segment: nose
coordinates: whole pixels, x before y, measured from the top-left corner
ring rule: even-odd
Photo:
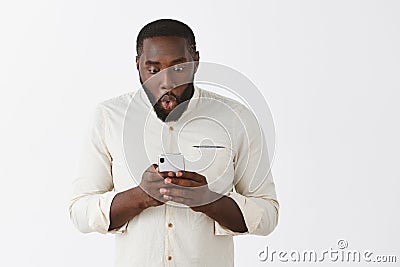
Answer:
[[[157,74],[161,76],[159,77],[160,81],[160,88],[163,90],[171,90],[176,87],[174,83],[173,78],[171,74],[168,69],[166,69],[162,71]]]

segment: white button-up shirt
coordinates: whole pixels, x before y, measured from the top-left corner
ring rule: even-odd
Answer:
[[[73,194],[69,210],[72,222],[82,232],[114,233],[116,240],[116,251],[115,266],[233,266],[234,258],[233,235],[245,234],[268,235],[277,225],[279,208],[271,172],[261,172],[267,174],[263,180],[258,177],[260,167],[269,170],[270,164],[266,148],[264,135],[260,135],[257,121],[250,111],[243,105],[232,99],[195,87],[194,94],[187,108],[178,121],[165,123],[158,119],[144,91],[131,92],[105,101],[97,105],[89,135],[82,152],[78,176],[73,185]],[[110,207],[115,194],[139,185],[142,172],[152,163],[157,163],[158,155],[167,152],[173,153],[180,152],[185,156],[185,170],[198,172],[206,177],[210,190],[226,195],[235,201],[243,215],[248,231],[244,233],[233,232],[204,214],[173,202],[168,202],[160,206],[147,208],[120,228],[108,231],[110,223]],[[256,185],[252,190],[251,183]]]

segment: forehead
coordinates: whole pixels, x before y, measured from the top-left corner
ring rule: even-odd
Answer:
[[[165,58],[170,58],[187,57],[189,53],[188,45],[185,39],[181,37],[161,36],[163,37],[157,37],[147,38],[143,40],[143,51],[142,55],[145,60],[153,60]]]

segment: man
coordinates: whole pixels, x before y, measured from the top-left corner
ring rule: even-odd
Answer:
[[[258,125],[252,113],[238,102],[202,89],[192,83],[199,64],[199,55],[192,30],[184,23],[169,19],[162,19],[150,23],[143,27],[137,38],[137,51],[136,64],[143,88],[136,93],[129,93],[100,103],[95,110],[94,122],[83,155],[70,206],[70,218],[81,232],[116,233],[116,266],[233,266],[233,236],[241,234],[267,235],[274,230],[278,220],[278,206],[273,179],[270,173],[255,190],[248,189],[257,168],[269,168],[268,158],[261,156],[265,149],[263,136],[255,134]],[[186,163],[185,170],[174,172],[158,172],[157,157],[163,152],[182,153],[185,157]],[[138,149],[144,143],[145,151]],[[143,138],[139,138],[143,131]]]

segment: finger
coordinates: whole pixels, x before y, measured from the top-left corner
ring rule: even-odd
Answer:
[[[160,172],[158,173],[164,177],[164,178],[169,177],[176,177],[176,173],[171,171],[163,171],[165,172]]]
[[[205,177],[195,172],[185,171],[179,171],[176,173],[176,177],[190,179],[199,183],[202,183],[206,181]]]
[[[179,203],[189,206],[190,206],[191,202],[191,200],[189,199],[184,198],[180,197],[165,195],[164,194],[164,199],[169,201],[173,201]]]
[[[173,184],[178,186],[187,187],[196,187],[201,185],[201,184],[189,179],[181,178],[173,178],[169,177],[164,180],[165,184]]]
[[[163,182],[164,179],[158,175],[147,175],[142,178],[141,184],[144,185],[150,186],[151,184]]]
[[[188,199],[191,199],[193,195],[193,193],[191,189],[186,188],[168,187],[160,188],[159,193],[160,191],[160,194],[166,195],[174,197],[180,197]]]
[[[147,193],[154,198],[158,199],[156,200],[164,201],[165,203],[165,199],[163,197],[164,193],[160,193],[163,192],[171,192],[168,190],[162,190],[160,189],[167,188],[169,189],[169,186],[164,184],[165,183],[151,183],[151,184],[148,188],[147,187],[148,191]]]
[[[167,201],[163,198],[163,193],[162,195],[159,191],[159,188],[152,188],[154,187],[144,188],[142,186],[142,189],[149,197],[151,199],[163,202],[163,203]]]
[[[145,171],[144,175],[143,176],[143,180],[144,178],[145,182],[159,182],[164,180],[164,176],[163,178],[158,172],[153,172]]]
[[[158,172],[159,175],[164,178],[171,177],[175,176],[174,175],[170,175],[170,173],[168,172]]]

